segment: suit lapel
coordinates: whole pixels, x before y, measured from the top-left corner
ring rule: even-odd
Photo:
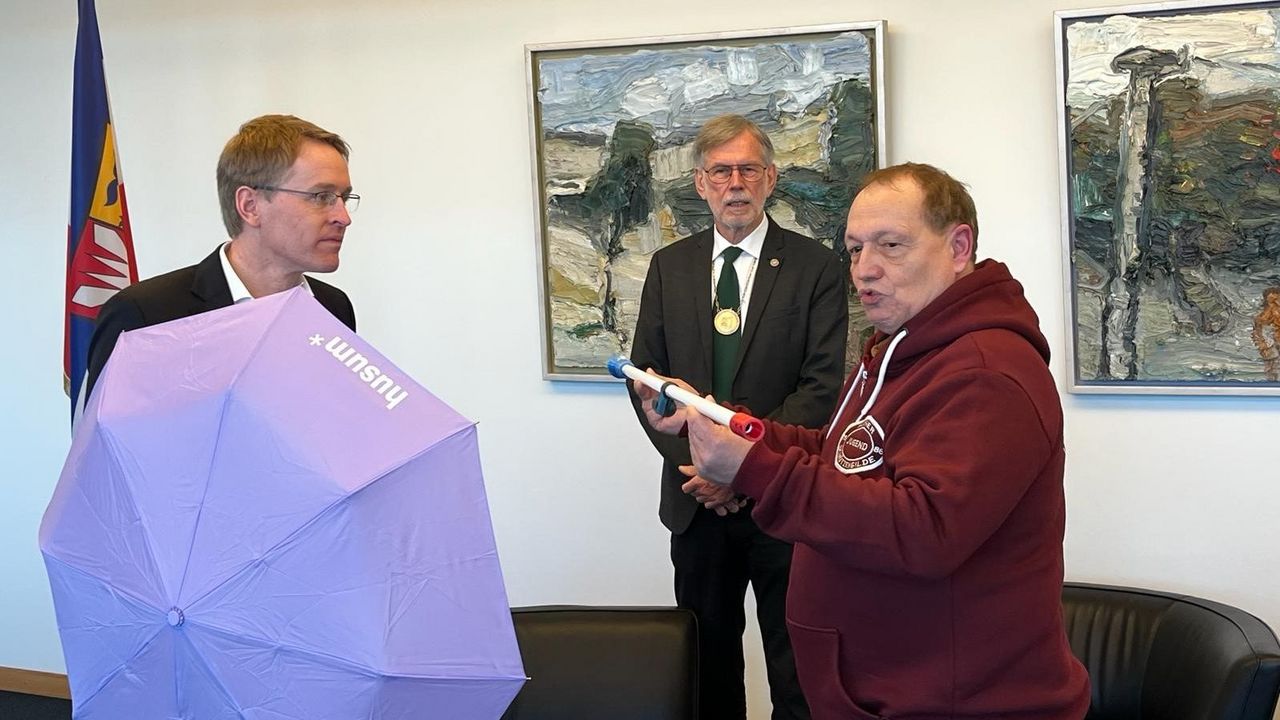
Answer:
[[[233,301],[223,268],[221,259],[222,245],[198,264],[194,270],[191,288],[191,306],[189,314],[196,314],[231,306]],[[344,297],[340,291],[313,278],[308,278],[313,296],[325,309],[354,331],[355,319],[348,303],[343,302]]]
[[[702,378],[686,380],[705,392],[709,391],[713,370],[711,299],[711,278],[713,237],[711,231],[707,230],[694,237],[691,250],[693,254],[686,266],[691,270],[689,280],[685,285],[689,294],[688,302],[695,310],[695,335],[702,349],[703,367]]]
[[[220,245],[215,251],[198,264],[195,270],[191,290],[197,304],[203,306],[200,312],[230,306],[232,302],[232,298],[221,263],[222,246]]]
[[[746,322],[733,371],[735,376],[761,322],[764,311],[772,292],[779,273],[785,264],[785,246],[782,228],[770,217],[768,230],[761,248],[761,255],[756,264]]]

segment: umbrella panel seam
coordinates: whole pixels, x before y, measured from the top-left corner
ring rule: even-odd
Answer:
[[[420,457],[445,442],[457,437],[476,426],[474,422],[469,421],[466,425],[451,433],[440,438],[411,456],[390,463],[371,475],[369,479],[350,492],[338,498],[321,508],[313,515],[258,556],[201,594],[185,604],[188,608],[193,607],[210,595],[247,572],[256,565],[268,561],[275,552],[286,546],[303,531],[329,514],[336,507],[362,492],[375,483],[406,464]],[[199,515],[198,513],[193,539],[199,527]],[[188,565],[192,554],[188,551]],[[215,446],[214,456],[218,451]],[[201,513],[204,509],[202,500]]]

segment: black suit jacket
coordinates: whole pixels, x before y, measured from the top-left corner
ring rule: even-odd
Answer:
[[[199,263],[151,278],[129,286],[112,297],[100,309],[90,343],[88,361],[86,399],[91,392],[121,333],[229,306],[233,303],[219,255],[220,247]],[[317,301],[342,322],[355,332],[355,318],[352,304],[344,291],[308,276],[307,281]]]
[[[716,398],[748,407],[757,416],[810,427],[821,427],[832,413],[843,380],[848,319],[848,282],[846,268],[834,251],[811,239],[783,229],[771,219],[755,274],[730,398]],[[710,228],[659,250],[652,258],[644,286],[631,359],[635,366],[685,380],[704,395],[712,386],[712,300],[711,279],[713,236]],[[649,427],[632,387],[631,400],[650,439],[664,458],[659,515],[667,528],[678,535],[688,528],[699,504],[679,489],[686,480],[677,466],[691,464],[687,439],[657,433]]]

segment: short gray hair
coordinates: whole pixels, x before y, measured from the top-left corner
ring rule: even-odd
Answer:
[[[773,145],[767,134],[755,123],[744,116],[733,114],[724,114],[711,119],[704,124],[695,139],[693,145],[697,164],[700,168],[705,161],[707,153],[733,140],[744,132],[750,134],[761,148],[763,161],[766,166],[772,166],[774,162],[774,150]]]

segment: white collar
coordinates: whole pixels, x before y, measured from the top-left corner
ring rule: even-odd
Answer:
[[[228,251],[231,241],[227,241],[220,248],[219,256],[224,274],[231,296],[233,304],[238,304],[242,302],[254,299],[232,266],[229,260]],[[305,275],[301,279],[300,285],[306,289],[308,293],[314,296],[314,292],[309,284]]]
[[[761,257],[763,243],[769,227],[769,218],[765,215],[758,226],[746,237],[736,244],[745,254],[758,259]],[[718,229],[713,227],[713,238],[714,236],[712,259],[718,258],[727,247],[735,246],[722,236]]]

